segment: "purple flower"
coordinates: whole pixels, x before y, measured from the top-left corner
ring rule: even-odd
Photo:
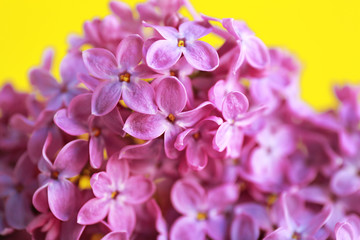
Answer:
[[[165,38],[164,40],[159,40],[153,43],[148,50],[146,57],[147,64],[152,68],[159,70],[167,69],[173,66],[180,58],[182,54],[190,65],[199,70],[206,71],[213,71],[219,64],[219,57],[216,51],[212,46],[205,42],[197,40],[211,32],[211,26],[203,22],[194,22],[190,21],[181,24],[178,30],[172,27],[161,26],[157,26],[146,24],[146,26],[152,27],[161,34],[161,36]]]
[[[194,170],[200,170],[204,169],[207,164],[208,159],[208,155],[215,157],[219,156],[219,153],[212,148],[212,144],[214,136],[216,131],[223,122],[221,118],[213,116],[211,116],[201,121],[195,126],[187,129],[178,135],[175,143],[175,147],[180,151],[184,150],[186,147],[186,157],[188,165]]]
[[[36,68],[30,71],[29,76],[32,85],[36,87],[47,100],[47,110],[56,110],[64,106],[68,106],[72,98],[77,95],[86,91],[85,89],[76,86],[80,83],[77,79],[77,74],[87,72],[82,61],[80,53],[70,53],[62,60],[60,68],[60,74],[63,82],[59,83],[50,73],[47,69],[43,68]]]
[[[68,179],[77,175],[78,175],[85,165],[88,159],[88,146],[87,141],[81,140],[75,140],[67,144],[61,149],[53,164],[47,156],[47,151],[52,138],[50,134],[44,145],[43,152],[43,157],[39,163],[38,166],[41,173],[39,176],[41,187],[34,193],[33,200],[34,206],[41,212],[47,211],[47,203],[51,211],[58,220],[67,221],[74,214],[74,210],[76,207],[76,202],[78,191],[77,187],[70,181]]]
[[[73,99],[67,109],[62,109],[57,112],[54,117],[54,121],[59,128],[70,135],[77,136],[88,133],[89,135],[89,153],[91,166],[95,168],[100,168],[103,162],[104,154],[104,150],[107,149],[107,152],[110,156],[112,154],[110,146],[120,142],[115,135],[123,136],[124,132],[122,131],[123,121],[117,108],[116,108],[106,115],[100,117],[91,115],[91,94],[81,94]]]
[[[105,49],[95,48],[87,50],[83,52],[83,57],[85,65],[92,76],[104,80],[95,90],[92,99],[92,113],[99,116],[107,114],[114,109],[122,96],[126,105],[137,112],[152,114],[156,113],[156,107],[154,103],[154,91],[149,83],[139,79],[140,75],[144,73],[144,66],[139,64],[142,58],[142,51],[143,41],[141,37],[137,35],[130,35],[121,41],[116,51],[116,57],[109,51]]]
[[[226,149],[228,157],[235,158],[240,156],[243,143],[244,135],[243,128],[249,125],[254,122],[264,108],[261,108],[248,112],[249,104],[248,100],[245,95],[240,92],[229,92],[226,96],[223,102],[222,107],[222,115],[226,121],[222,123],[216,133],[213,143],[213,147],[217,150],[221,152]]]
[[[134,229],[136,221],[136,216],[132,205],[141,204],[150,198],[154,192],[155,189],[153,183],[149,180],[141,176],[129,177],[129,167],[127,161],[122,159],[118,159],[118,154],[113,154],[109,160],[106,167],[106,172],[100,172],[93,175],[91,179],[91,184],[95,197],[84,204],[78,214],[78,224],[89,225],[99,222],[108,216],[108,221],[114,230],[126,231],[130,234]]]
[[[355,240],[359,238],[360,234],[360,219],[358,215],[353,214],[345,218],[343,221],[336,224],[335,229],[336,240]]]
[[[13,177],[8,173],[0,171],[0,197],[4,197],[6,199],[5,204],[5,213],[6,221],[11,228],[18,229],[24,229],[34,216],[31,207],[31,199],[32,195],[36,189],[37,185],[36,177],[36,165],[33,164],[25,152],[18,161],[13,172]]]
[[[156,96],[155,100],[159,109],[157,113],[153,115],[138,113],[132,113],[125,122],[124,131],[133,136],[144,140],[148,140],[156,138],[165,133],[164,138],[165,149],[166,155],[170,158],[175,158],[178,154],[174,146],[177,135],[185,128],[193,126],[200,120],[208,115],[213,109],[213,105],[209,102],[205,102],[193,110],[182,112],[185,107],[187,98],[186,95],[186,91],[183,85],[174,77],[168,77],[160,82],[156,88]]]
[[[325,205],[321,211],[317,214],[309,213],[302,202],[286,193],[285,193],[280,197],[280,202],[282,209],[283,218],[282,219],[281,226],[273,232],[266,236],[264,240],[292,239],[316,239],[315,235],[324,224],[330,216],[332,209],[330,205]]]
[[[170,235],[170,240],[181,239],[197,240],[199,239],[204,240],[206,235],[207,235],[214,239],[224,239],[226,232],[226,218],[221,212],[227,207],[235,202],[238,198],[239,193],[236,185],[231,184],[227,184],[214,188],[207,192],[198,184],[196,182],[184,180],[180,180],[175,183],[171,192],[171,198],[174,208],[180,213],[184,215],[177,219],[174,223],[171,230]]]
[[[238,47],[238,51],[239,51],[235,66],[235,71],[239,69],[245,60],[251,66],[258,69],[264,69],[270,62],[270,58],[269,53],[265,45],[259,38],[255,37],[253,32],[248,28],[244,22],[238,21],[231,18],[225,18],[222,22],[223,25],[236,40]]]

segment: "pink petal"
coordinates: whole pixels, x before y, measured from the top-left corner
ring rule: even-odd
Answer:
[[[301,227],[306,235],[311,236],[315,235],[318,230],[327,222],[331,215],[332,211],[332,206],[329,204],[328,204],[324,206],[320,213],[319,213],[314,216],[302,226]]]
[[[74,214],[76,205],[75,203],[77,199],[76,197],[78,189],[71,182],[67,180],[56,180],[49,183],[48,188],[48,200],[50,209],[53,214],[57,218],[62,221],[67,221]]]
[[[135,227],[136,221],[136,217],[135,212],[132,206],[127,205],[123,205],[117,201],[113,201],[113,202],[110,207],[108,218],[108,221],[114,231],[126,231],[130,236]]]
[[[30,71],[29,76],[32,85],[39,89],[42,95],[47,96],[52,96],[60,91],[60,86],[58,82],[56,80],[48,71],[44,69],[37,68]]]
[[[206,221],[206,229],[207,235],[213,239],[225,239],[227,232],[228,225],[227,220],[225,216],[221,214],[213,216]],[[245,240],[245,238],[240,238],[243,239]]]
[[[178,180],[174,185],[171,191],[171,200],[175,209],[181,214],[188,215],[197,214],[198,209],[202,206],[204,199],[205,195],[205,191],[197,182],[182,180]]]
[[[241,21],[235,20],[232,18],[224,18],[222,21],[222,25],[237,39],[241,39],[245,36],[248,36],[253,35],[253,34],[246,24],[245,22]]]
[[[93,92],[96,88],[101,82],[99,79],[93,77],[86,74],[84,74],[80,73],[78,76],[79,81],[85,85],[89,90]]]
[[[176,141],[174,145],[176,149],[180,151],[184,150],[187,146],[191,144],[195,144],[193,140],[193,135],[196,131],[192,128],[189,128],[182,132],[178,135]]]
[[[164,143],[166,156],[172,159],[174,159],[178,157],[179,153],[175,147],[175,142],[178,135],[183,129],[176,125],[171,125],[165,132],[164,139]]]
[[[249,107],[249,103],[247,98],[243,93],[239,92],[231,92],[226,95],[222,105],[222,113],[225,119],[228,120],[235,120],[240,117],[245,113],[246,113]]]
[[[112,192],[113,192],[112,183],[111,179],[107,173],[103,172],[98,172],[100,173],[96,173],[91,176],[90,184],[94,194],[97,198],[102,198],[107,196],[111,196]]]
[[[186,107],[187,96],[185,87],[174,77],[167,77],[160,82],[156,88],[156,102],[160,110],[167,115],[172,114],[176,114],[182,111]]]
[[[168,40],[177,40],[179,35],[178,31],[175,28],[167,26],[159,26],[150,24],[143,22],[145,27],[151,27],[155,29],[161,36]]]
[[[48,185],[46,184],[37,189],[33,195],[32,202],[37,211],[44,213],[47,212],[49,208],[48,205],[47,187]]]
[[[219,65],[219,57],[214,47],[207,43],[202,41],[195,41],[195,42],[187,44],[183,51],[184,56],[189,64],[195,68],[199,70],[206,71],[212,71],[216,69]]]
[[[225,209],[228,206],[235,203],[238,199],[239,195],[239,188],[237,185],[228,183],[212,189],[208,192],[208,201],[209,205],[213,208],[221,209]]]
[[[181,217],[176,220],[171,229],[170,234],[170,239],[174,240],[176,239],[197,240],[205,240],[206,238],[205,230],[205,226],[202,222],[198,222],[194,219],[189,217]]]
[[[57,126],[62,130],[70,135],[77,136],[79,136],[88,132],[88,128],[74,119],[69,118],[67,115],[67,111],[66,109],[62,109],[58,111],[57,112],[54,116],[54,121]]]
[[[151,180],[147,179],[142,176],[135,176],[128,179],[125,184],[125,188],[123,192],[125,196],[125,201],[130,204],[138,204],[143,203],[149,199],[153,194],[155,190],[155,187]]]
[[[127,233],[125,232],[112,232],[104,236],[101,240],[128,240]]]
[[[122,69],[127,70],[128,70],[132,69],[138,65],[142,58],[142,52],[143,40],[139,35],[135,34],[134,35],[130,35],[123,39],[120,43],[116,51],[116,56],[118,64],[120,65]]]
[[[208,22],[202,21],[189,21],[182,23],[179,27],[179,33],[181,36],[182,37],[186,38],[187,41],[192,41],[200,38],[209,34],[212,30],[211,26]]]
[[[10,227],[17,229],[24,229],[27,225],[31,219],[32,216],[30,206],[32,205],[28,202],[27,197],[26,197],[18,193],[17,193],[10,195],[7,199],[5,203],[5,214],[6,220]]]
[[[54,165],[55,168],[60,171],[60,176],[65,178],[69,178],[78,175],[87,162],[89,157],[88,152],[88,142],[84,140],[79,139],[71,142],[65,145],[61,150],[55,160]]]
[[[48,129],[44,128],[40,128],[40,129],[35,130],[31,135],[27,144],[27,147],[28,153],[31,159],[34,163],[37,163],[40,159],[42,156],[42,150],[43,146],[48,134]]]
[[[231,125],[227,122],[222,123],[217,131],[213,141],[213,146],[217,151],[222,152],[229,144],[229,143],[232,139],[232,125]]]
[[[194,109],[189,111],[183,112],[177,114],[177,119],[176,124],[182,127],[186,128],[194,126],[197,123],[202,119],[205,118],[210,115],[210,114],[215,108],[215,106],[210,102],[204,102]]]
[[[337,223],[335,226],[335,230],[336,240],[355,240],[355,234],[351,225],[347,222],[342,222],[344,223]]]
[[[100,136],[97,137],[93,136],[92,136],[89,141],[89,149],[90,159],[90,163],[93,168],[97,169],[101,167],[104,159],[104,154],[105,144],[104,139]]]
[[[90,93],[84,93],[74,97],[68,107],[68,117],[73,118],[74,118],[78,121],[85,122],[87,123],[88,119],[91,114],[91,102],[92,94]]]
[[[130,115],[125,122],[123,130],[132,136],[141,139],[146,140],[150,140],[158,137],[163,134],[168,127],[168,122],[163,115],[159,114],[151,115],[139,113],[134,112]]]
[[[54,49],[52,48],[48,48],[43,52],[42,59],[42,68],[48,71],[50,71],[52,67],[54,58]]]
[[[127,160],[118,158],[119,154],[113,154],[108,161],[108,162],[106,166],[106,171],[118,190],[120,189],[128,178],[129,176],[129,166]]]
[[[109,6],[112,12],[117,15],[117,16],[123,20],[127,20],[133,19],[132,11],[130,7],[126,4],[122,2],[116,1],[111,1],[109,4]]]
[[[86,74],[88,73],[84,64],[81,52],[69,52],[62,60],[60,64],[60,75],[62,79],[62,80],[66,86],[71,87],[77,85],[79,82],[76,76],[80,73]]]
[[[148,66],[154,69],[159,70],[164,70],[169,68],[176,64],[176,63],[180,58],[182,53],[181,48],[177,46],[177,41],[167,40],[159,40],[157,41],[151,45],[147,52],[146,59]]]
[[[269,65],[270,61],[270,56],[267,48],[263,42],[258,38],[254,36],[250,36],[252,37],[248,37],[243,41],[244,49],[242,50],[246,51],[246,59],[249,64],[253,67],[255,68],[262,69]]]
[[[140,80],[136,81],[133,81],[124,85],[123,95],[123,99],[126,105],[134,111],[146,114],[154,114],[157,112],[157,108],[154,101],[154,91],[151,85],[147,82]]]
[[[116,134],[122,136],[123,136],[126,134],[123,130],[124,122],[122,117],[118,108],[114,108],[111,112],[103,116],[102,117],[103,122],[106,126],[107,127]]]
[[[58,95],[56,95],[50,98],[47,103],[46,110],[50,110],[55,111],[63,107],[65,107],[65,104],[62,93]]]
[[[236,216],[232,223],[231,228],[231,239],[257,240],[259,236],[259,230],[252,218],[244,214],[241,214]]]
[[[203,149],[203,147],[196,142],[193,142],[193,144],[189,144],[187,147],[186,152],[186,157],[188,165],[194,170],[199,171],[203,169],[204,169],[207,164],[208,160],[208,156],[205,149]]]
[[[234,72],[236,72],[243,64],[245,59],[246,53],[245,47],[242,47],[240,43],[238,46],[239,50],[239,51],[237,55],[236,62],[234,66]]]
[[[263,239],[265,240],[287,240],[292,238],[292,232],[285,228],[281,227],[272,232]]]
[[[84,225],[91,225],[97,223],[101,221],[108,215],[110,204],[111,199],[100,198],[102,199],[96,198],[94,198],[85,203],[79,211],[77,218],[77,223]]]
[[[334,174],[331,179],[330,184],[331,188],[333,192],[340,196],[346,196],[351,194],[359,190],[360,182],[360,178],[359,178],[357,173],[357,169],[353,167],[345,167]]]
[[[120,99],[123,86],[121,82],[116,81],[114,82],[104,82],[97,87],[93,95],[91,104],[92,114],[99,116],[105,115],[113,110],[119,101]]]
[[[93,48],[83,52],[83,57],[84,63],[90,74],[95,77],[102,79],[113,80],[117,80],[119,72],[117,62],[115,56],[109,51],[105,49],[97,48]]]

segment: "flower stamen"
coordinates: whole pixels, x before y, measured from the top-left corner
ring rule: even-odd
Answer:
[[[198,219],[196,220],[202,221],[207,219],[207,214],[203,212],[200,212],[198,213],[196,218]]]
[[[116,198],[119,194],[119,192],[118,191],[114,191],[113,193],[112,191],[111,197],[112,199],[116,199]]]
[[[93,127],[91,131],[92,136],[97,137],[101,134],[101,130],[99,128],[95,127]]]
[[[59,175],[59,172],[57,171],[53,171],[52,170],[51,175],[50,177],[55,180],[57,180]]]
[[[122,74],[120,74],[119,79],[121,82],[129,82],[130,80],[131,74],[127,72],[126,72]]]
[[[185,40],[181,39],[179,39],[178,42],[178,47],[185,47]]]
[[[170,122],[174,122],[175,120],[175,116],[174,115],[170,113],[167,118]]]
[[[198,140],[200,138],[200,134],[198,131],[197,133],[193,134],[193,138],[196,140]]]

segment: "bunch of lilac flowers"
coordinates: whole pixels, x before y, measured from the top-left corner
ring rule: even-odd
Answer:
[[[299,96],[299,64],[288,52],[277,48],[268,48],[243,22],[230,18],[220,19],[198,14],[187,0],[150,0],[136,6],[136,16],[126,4],[114,0],[110,4],[112,14],[104,18],[84,22],[84,36],[73,36],[69,38],[70,47],[60,66],[60,80],[52,75],[53,51],[46,50],[41,65],[29,71],[29,78],[34,90],[32,93],[17,93],[9,83],[0,90],[0,239],[69,240],[152,240],[258,240],[304,240],[317,239],[360,240],[360,101],[360,86],[335,87],[335,94],[339,101],[338,107],[319,114],[302,102]],[[203,40],[209,33],[222,39],[222,45],[218,49]],[[188,19],[179,13],[187,10],[194,20]]]

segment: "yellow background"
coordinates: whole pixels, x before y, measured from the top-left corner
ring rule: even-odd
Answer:
[[[299,58],[303,66],[302,81],[302,98],[318,109],[323,109],[334,104],[335,100],[332,96],[332,84],[349,82],[360,83],[360,0],[345,0],[341,1],[327,0],[224,0],[217,1],[201,0],[193,0],[193,4],[198,11],[214,17],[232,17],[245,20],[261,39],[269,46],[281,46],[287,48]],[[82,33],[82,26],[83,22],[96,16],[103,17],[109,13],[107,4],[109,0],[0,0],[0,86],[6,81],[12,81],[20,89],[29,90],[27,75],[29,68],[36,65],[40,62],[42,51],[49,46],[53,46],[56,50],[56,67],[67,50],[66,38],[69,33]],[[133,0],[125,0],[133,6],[137,1]],[[58,75],[56,69],[54,74]]]

